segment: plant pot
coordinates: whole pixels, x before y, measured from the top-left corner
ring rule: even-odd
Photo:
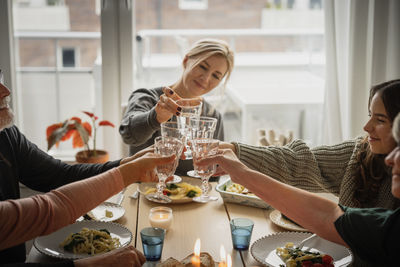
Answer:
[[[87,152],[89,151],[80,151],[75,155],[76,161],[76,162],[81,163],[104,163],[108,161],[109,159],[109,155],[107,151],[101,150],[96,150],[96,156],[92,155],[94,151]]]

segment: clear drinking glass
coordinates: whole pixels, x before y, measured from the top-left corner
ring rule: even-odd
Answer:
[[[188,129],[187,127],[181,128],[177,121],[169,121],[167,122],[161,123],[161,136],[168,137],[173,137],[178,139],[181,140],[182,144],[183,144],[182,149],[176,156],[176,163],[178,167],[179,161],[179,160],[183,151],[184,146],[185,146],[188,133]],[[179,183],[183,179],[176,175],[174,175],[174,179],[169,182],[175,183]]]
[[[203,138],[207,138],[212,139],[218,122],[216,118],[202,116],[200,117],[194,117],[190,118],[189,123],[189,128],[191,132],[190,137],[190,139]]]
[[[188,143],[190,144],[192,139],[201,138],[207,138],[212,139],[218,122],[216,118],[202,116],[200,117],[194,117],[190,118],[189,123],[190,137]],[[199,178],[200,176],[196,173],[195,169],[187,172],[187,175],[193,177]]]
[[[178,165],[177,161],[167,164],[160,165],[156,167],[156,171],[158,176],[159,181],[157,185],[157,191],[156,193],[145,195],[149,200],[160,203],[167,203],[171,202],[171,199],[163,194],[163,191],[166,186],[165,182],[167,178],[173,175]],[[182,153],[183,145],[179,139],[171,137],[166,137],[160,136],[155,138],[154,146],[155,154],[162,156],[170,156],[174,154],[177,155]]]
[[[202,195],[198,197],[194,197],[193,201],[201,202],[203,203],[208,202],[212,200],[217,200],[218,198],[213,196],[209,196],[208,191],[209,193],[209,179],[216,171],[216,165],[212,164],[205,166],[199,166],[195,163],[201,159],[216,154],[218,150],[219,144],[219,140],[206,138],[200,138],[192,140],[193,158],[194,168],[197,174],[201,177],[202,183],[201,190],[202,188]]]
[[[202,101],[199,99],[181,99],[176,101],[176,102],[182,109],[180,113],[180,116],[177,116],[177,121],[179,126],[183,129],[187,128],[189,126],[189,122],[191,118],[195,117],[196,118],[200,117],[201,112],[202,108]],[[187,142],[190,138],[190,131],[189,131],[187,132],[186,133],[186,140],[185,144],[186,148],[185,155],[186,159],[192,159],[192,155],[190,146]]]

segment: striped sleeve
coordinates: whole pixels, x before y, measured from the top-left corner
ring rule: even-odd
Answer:
[[[287,184],[313,192],[328,192],[339,195],[340,185],[353,152],[355,145],[355,140],[344,142],[340,144],[331,146],[322,146],[311,149],[303,140],[295,140],[287,145],[282,147],[272,146],[254,146],[238,143],[234,143],[239,159],[249,167]]]

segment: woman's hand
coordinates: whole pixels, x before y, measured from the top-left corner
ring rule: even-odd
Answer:
[[[144,155],[148,153],[154,153],[154,145],[152,145],[139,151],[135,154],[129,157],[124,158],[120,161],[120,165],[122,165],[138,158],[143,156]]]
[[[236,145],[231,144],[233,143],[224,142],[220,142],[219,145],[219,149],[231,149],[237,156],[237,152],[235,146]]]
[[[160,100],[158,101],[156,105],[155,110],[157,114],[157,120],[160,124],[161,123],[168,121],[173,115],[179,116],[182,109],[181,108],[175,101],[179,99],[181,99],[181,97],[175,93],[172,89],[168,87],[164,87],[163,90],[164,94],[160,96]]]
[[[140,181],[145,182],[157,182],[158,180],[155,170],[155,167],[159,165],[172,163],[175,159],[176,156],[174,155],[167,157],[161,157],[152,153],[148,153],[138,158],[120,166],[118,168],[120,172],[123,177],[125,187],[132,183]]]
[[[247,166],[240,162],[233,151],[230,149],[219,149],[217,154],[212,156],[207,157],[196,162],[197,165],[204,166],[214,164],[218,164],[219,166],[218,172],[220,173],[224,172],[230,174],[232,181],[240,183],[240,182],[236,180],[244,175],[241,174],[247,170]]]
[[[143,254],[132,246],[127,246],[127,247],[116,249],[109,252],[92,257],[76,260],[74,262],[75,267],[106,267],[110,266],[131,267],[138,267],[143,265],[146,260]]]

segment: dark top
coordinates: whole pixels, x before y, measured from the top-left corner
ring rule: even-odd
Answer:
[[[130,95],[127,108],[123,117],[119,130],[120,133],[124,142],[129,145],[129,154],[132,155],[141,150],[153,144],[156,137],[161,135],[160,125],[157,121],[155,107],[161,96],[163,94],[162,87],[151,89],[147,89],[143,88],[136,90]],[[221,114],[206,101],[204,99],[203,103],[201,116],[213,117],[218,120],[214,136],[215,139],[224,140],[224,132],[222,118]],[[192,160],[180,160],[176,173],[180,175],[186,175],[187,171],[193,170],[193,165]]]
[[[119,165],[120,160],[101,164],[82,164],[70,165],[63,162],[52,157],[32,143],[19,131],[15,126],[0,131],[0,201],[11,199],[20,199],[19,182],[34,190],[42,192],[47,192],[60,186],[79,180],[93,176],[103,172]],[[16,246],[0,251],[0,264],[5,263],[24,262],[26,257],[25,244],[21,244]],[[0,218],[5,215],[1,213]]]
[[[389,210],[381,208],[368,208],[362,209],[345,207],[340,205],[345,213],[335,221],[335,227],[343,239],[349,246],[355,255],[356,260],[353,266],[399,266],[399,259],[398,254],[400,250],[400,208],[393,210]],[[357,260],[361,259],[362,263]]]

